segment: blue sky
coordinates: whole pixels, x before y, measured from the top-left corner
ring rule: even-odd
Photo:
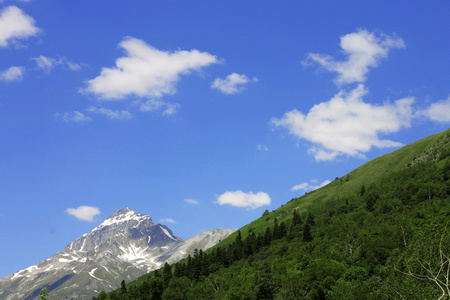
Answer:
[[[128,207],[170,227],[176,235],[185,239],[212,228],[238,228],[259,217],[266,209],[271,210],[350,171],[369,160],[426,136],[448,129],[450,122],[450,26],[448,1],[189,1],[92,1],[2,0],[0,4],[0,237],[0,278],[45,259],[100,223],[117,209]]]

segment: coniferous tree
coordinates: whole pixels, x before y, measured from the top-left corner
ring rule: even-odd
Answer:
[[[279,227],[279,238],[282,238],[286,236],[287,232],[286,225],[284,221],[282,222],[281,223]]]
[[[301,218],[299,214],[298,215],[296,208],[293,213],[293,217],[292,222],[293,226],[300,225],[301,223]]]
[[[239,260],[242,258],[243,248],[243,243],[241,233],[242,232],[238,231],[238,236],[237,236],[235,241],[232,245],[232,260],[235,261]]]
[[[273,237],[274,241],[275,239],[279,239],[280,238],[280,234],[278,221],[276,217],[274,220],[273,233]]]
[[[303,240],[304,242],[308,242],[312,241],[313,237],[312,238],[311,228],[308,222],[307,221],[303,227]]]
[[[121,291],[122,293],[126,293],[127,291],[125,280],[122,280],[121,285]]]
[[[263,241],[263,244],[266,246],[270,244],[272,239],[272,233],[269,227],[267,227],[265,233]]]
[[[359,194],[361,197],[364,196],[365,192],[365,187],[363,184],[362,186]]]
[[[172,277],[172,273],[171,266],[166,262],[163,268],[163,276],[164,284],[167,286],[169,282]]]
[[[310,225],[308,226],[315,226],[315,220],[314,215],[310,212],[309,211],[306,221],[306,223]]]

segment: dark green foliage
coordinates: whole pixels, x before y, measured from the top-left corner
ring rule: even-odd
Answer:
[[[308,242],[312,241],[313,237],[312,238],[311,227],[309,224],[310,223],[305,223],[305,225],[303,227],[303,240],[304,242]]]
[[[266,213],[262,219],[264,227],[260,228],[252,224],[252,231],[239,230],[234,236],[234,240],[227,244],[221,244],[205,252],[201,251],[172,266],[166,265],[157,273],[152,273],[132,289],[127,286],[126,299],[350,299],[436,299],[443,295],[440,288],[430,280],[417,280],[407,272],[425,277],[428,273],[421,265],[425,265],[437,272],[440,266],[440,253],[450,257],[450,228],[446,228],[450,215],[450,159],[436,162],[416,163],[395,172],[388,173],[379,180],[362,186],[360,182],[351,193],[340,195],[336,199],[310,206],[307,211],[298,211],[295,207],[278,214]],[[355,176],[344,176],[345,181],[354,182]],[[105,299],[106,294],[100,293],[97,299]],[[338,181],[334,184],[347,185]]]
[[[360,192],[359,193],[359,194],[361,197],[364,196],[365,192],[365,189],[364,184],[361,188]]]
[[[126,293],[127,291],[126,284],[124,280],[122,280],[121,285],[121,291],[122,293]]]

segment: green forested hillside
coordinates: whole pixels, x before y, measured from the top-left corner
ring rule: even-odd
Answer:
[[[293,199],[273,212],[265,212],[262,217],[249,224],[205,253],[201,251],[183,261],[148,274],[109,294],[102,292],[97,299],[448,299],[450,292],[450,230],[448,223],[450,219],[450,129],[404,147],[396,151],[373,160],[322,188],[297,199]]]

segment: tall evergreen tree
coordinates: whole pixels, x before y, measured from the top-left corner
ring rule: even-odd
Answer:
[[[172,272],[171,267],[167,262],[164,264],[163,271],[163,276],[164,284],[167,286],[169,282],[172,277]]]
[[[276,217],[274,220],[273,233],[273,237],[274,241],[275,239],[279,239],[280,238],[280,234],[278,221]]]
[[[312,241],[313,237],[312,238],[311,228],[308,222],[307,221],[303,227],[303,240],[304,242],[308,242]]]
[[[272,240],[272,233],[269,227],[267,227],[265,233],[263,241],[264,245],[266,246],[270,244]]]

